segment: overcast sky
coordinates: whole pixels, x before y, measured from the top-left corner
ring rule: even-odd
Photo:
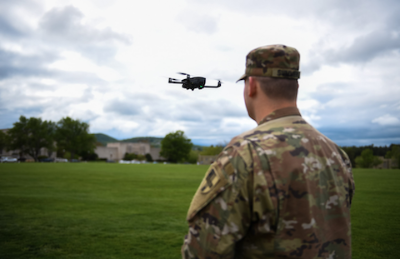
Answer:
[[[244,72],[246,55],[251,50],[262,45],[283,44],[297,48],[301,55],[300,69],[302,73],[298,105],[303,116],[318,129],[340,145],[387,145],[400,142],[400,0],[325,0],[281,1],[259,0],[151,0],[147,1],[67,0],[0,0],[0,128],[10,128],[20,115],[56,121],[67,116],[89,122],[91,133],[104,133],[119,139],[142,136],[162,137],[171,132],[182,129],[194,143],[203,145],[225,143],[235,136],[256,126],[255,122],[248,118],[243,99],[243,82],[234,83]],[[178,85],[168,84],[168,77],[183,78],[175,72],[185,72],[195,76],[205,76],[210,84],[216,83],[215,79],[222,79],[222,88],[187,91]]]

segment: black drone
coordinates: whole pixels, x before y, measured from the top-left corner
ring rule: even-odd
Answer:
[[[170,77],[168,83],[181,84],[182,84],[182,88],[184,88],[188,90],[191,89],[192,91],[197,88],[201,90],[201,89],[206,88],[217,88],[221,87],[221,82],[222,81],[218,80],[218,85],[216,86],[206,86],[206,78],[202,77],[190,77],[190,75],[185,73],[181,73],[181,72],[177,74],[185,75],[188,77],[182,80],[171,78]]]

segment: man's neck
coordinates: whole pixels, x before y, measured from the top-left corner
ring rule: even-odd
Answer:
[[[297,105],[296,101],[292,102],[284,102],[280,101],[279,103],[272,102],[268,103],[268,105],[261,106],[260,108],[255,111],[255,118],[254,118],[257,123],[257,124],[268,115],[274,111],[280,109],[290,107],[296,107],[297,109]]]

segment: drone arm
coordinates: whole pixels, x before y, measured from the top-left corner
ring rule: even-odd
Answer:
[[[219,88],[220,86],[221,85],[217,86],[205,86],[202,88]]]
[[[169,78],[168,84],[169,83],[178,84],[182,84],[182,81],[179,81],[175,79]]]
[[[222,82],[218,81],[218,85],[216,86],[204,86],[204,88],[217,88],[221,87],[221,83]]]

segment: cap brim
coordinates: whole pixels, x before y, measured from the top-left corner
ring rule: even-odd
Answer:
[[[245,74],[241,76],[236,82],[236,83],[242,80],[246,79],[247,75]]]

